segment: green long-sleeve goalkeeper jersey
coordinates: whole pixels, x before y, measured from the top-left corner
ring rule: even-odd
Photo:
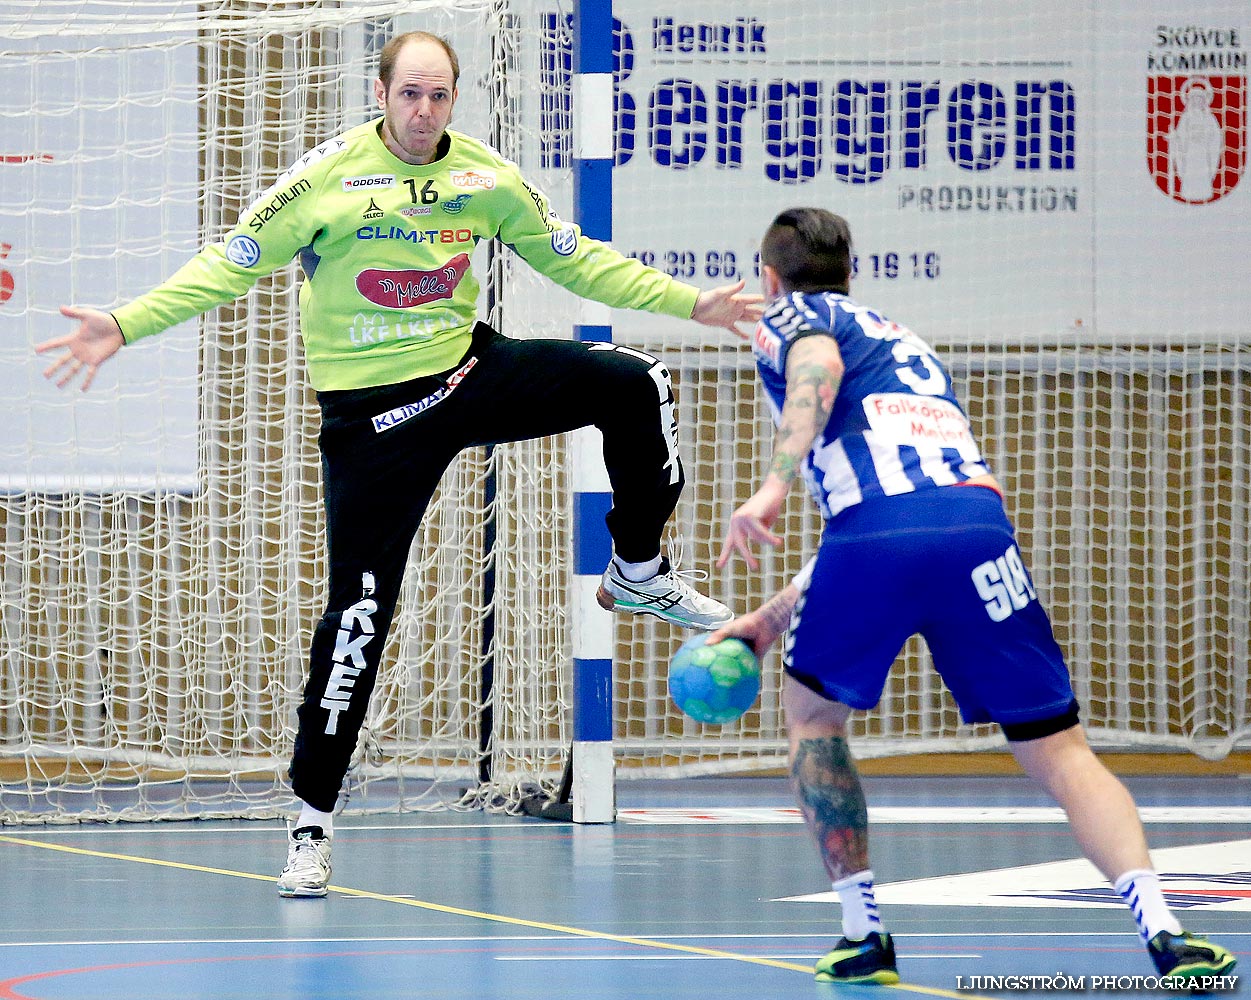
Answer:
[[[478,241],[498,236],[536,269],[574,293],[614,306],[689,318],[699,291],[623,255],[556,217],[545,196],[522,177],[517,167],[480,141],[449,129],[445,155],[428,165],[411,165],[394,156],[380,140],[378,119],[350,130],[308,152],[251,205],[222,242],[209,245],[159,287],[112,312],[127,343],[152,335],[244,293],[254,282],[299,255],[306,277],[300,292],[300,322],[310,380],[317,390],[336,390],[390,384],[452,368],[468,348],[479,288],[470,268],[470,255]]]

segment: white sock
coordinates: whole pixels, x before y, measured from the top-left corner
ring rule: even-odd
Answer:
[[[1148,942],[1162,930],[1174,934],[1182,933],[1180,925],[1165,903],[1157,874],[1148,868],[1125,872],[1114,882],[1114,888],[1131,908],[1143,941]]]
[[[303,803],[301,811],[295,825],[295,829],[312,826],[321,828],[325,837],[331,837],[333,833],[333,814],[317,810],[307,803]]]
[[[661,554],[657,554],[653,559],[644,562],[636,563],[625,562],[618,557],[614,557],[614,561],[621,574],[628,580],[632,582],[641,582],[652,578],[659,572],[662,560]]]
[[[839,897],[841,905],[843,934],[850,941],[862,941],[872,932],[882,932],[884,928],[879,917],[875,896],[873,872],[868,869],[831,884]]]

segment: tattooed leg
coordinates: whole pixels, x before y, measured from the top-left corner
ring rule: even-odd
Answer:
[[[867,807],[858,773],[844,737],[837,734],[812,738],[798,737],[793,744],[791,772],[793,786],[809,828],[815,837],[824,864],[833,883],[869,868],[868,854]]]

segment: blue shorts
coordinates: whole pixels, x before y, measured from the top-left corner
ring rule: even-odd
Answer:
[[[965,723],[996,722],[1008,729],[1009,738],[1029,739],[1076,723],[1076,703],[1064,658],[1017,549],[1014,534],[998,494],[989,488],[951,486],[865,501],[836,515],[825,527],[814,571],[793,615],[784,666],[794,678],[824,697],[864,710],[879,703],[888,673],[908,638],[919,633],[927,642],[935,667],[956,700]],[[1030,725],[1067,716],[1072,720],[1030,736]]]

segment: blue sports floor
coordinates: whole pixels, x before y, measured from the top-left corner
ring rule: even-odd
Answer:
[[[1083,983],[1082,995],[1156,996],[1175,994],[1129,978],[1153,973],[1128,912],[1076,850],[1056,812],[1022,778],[867,778],[873,860],[883,918],[896,937],[903,983],[897,987],[841,987],[814,983],[809,967],[837,936],[838,909],[782,779],[756,778],[621,784],[617,825],[590,827],[473,813],[341,819],[336,827],[334,889],[325,900],[282,900],[272,884],[285,856],[284,830],[276,823],[236,822],[0,829],[0,1000],[335,1000],[426,997],[442,1000],[664,1000],[1015,995],[972,977],[1064,974]],[[1148,836],[1170,900],[1186,928],[1218,938],[1244,957],[1235,973],[1251,971],[1251,779],[1222,777],[1126,779],[1148,819]],[[1239,980],[1228,996],[1250,995]]]

